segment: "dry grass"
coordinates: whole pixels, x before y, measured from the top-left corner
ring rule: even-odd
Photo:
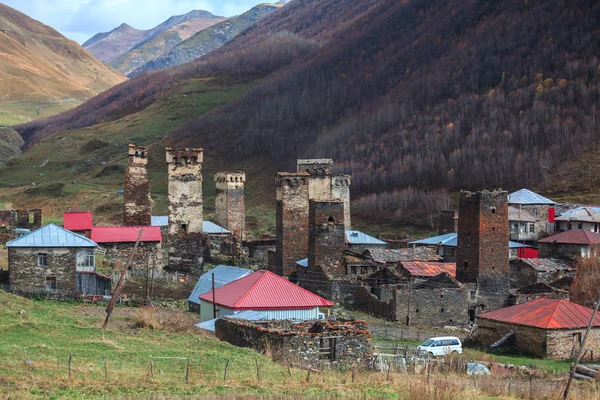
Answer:
[[[198,329],[194,326],[197,322],[192,315],[180,311],[162,310],[152,306],[149,306],[138,309],[134,314],[133,319],[135,327],[140,328],[156,330],[161,330],[172,333],[197,333]]]

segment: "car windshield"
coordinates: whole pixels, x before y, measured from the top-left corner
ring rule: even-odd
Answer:
[[[433,344],[434,341],[430,339],[426,341],[420,346],[426,347],[431,346],[429,345]]]

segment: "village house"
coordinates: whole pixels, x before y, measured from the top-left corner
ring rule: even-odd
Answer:
[[[398,269],[401,275],[406,278],[411,282],[416,282],[423,281],[443,273],[446,273],[455,279],[456,275],[456,262],[437,262],[415,261],[404,261],[399,263]]]
[[[581,257],[588,258],[592,256],[593,248],[600,244],[600,233],[597,233],[582,229],[571,229],[545,238],[538,241],[539,251],[539,256],[543,258],[564,258],[570,260],[575,260]]]
[[[15,292],[49,292],[68,296],[72,296],[80,293],[92,295],[105,295],[110,294],[111,286],[110,278],[97,274],[95,264],[95,251],[97,244],[89,239],[52,224],[49,224],[21,237],[7,243],[8,253],[10,289]]]
[[[344,320],[306,321],[302,322],[286,320],[250,321],[238,318],[225,317],[217,320],[215,324],[216,337],[237,346],[252,348],[261,352],[269,351],[276,361],[298,362],[302,364],[320,368],[351,368],[357,366],[366,366],[371,356],[371,334],[368,328],[367,322],[358,320]]]
[[[91,212],[65,212],[63,215],[63,227],[66,229],[89,238],[91,237],[91,232],[93,225],[93,216]]]
[[[329,309],[335,304],[304,289],[269,271],[257,271],[218,288],[200,296],[200,321],[204,321],[232,314],[238,311],[248,310],[259,311],[267,315],[271,319],[294,319],[298,320],[317,319],[321,313],[327,314]]]
[[[476,316],[477,327],[476,336],[479,341],[485,345],[492,345],[512,332],[511,340],[515,349],[520,352],[534,356],[558,360],[572,359],[578,352],[587,326],[590,320],[593,310],[563,299],[554,299],[542,298],[525,303],[480,314]],[[591,350],[595,357],[600,354],[600,316],[596,316],[593,322],[589,337],[585,348]]]
[[[541,282],[549,283],[567,276],[573,276],[575,273],[575,269],[570,261],[553,258],[521,258],[510,261],[511,279],[511,287],[516,288],[521,288]]]
[[[351,251],[361,253],[366,250],[383,249],[388,249],[388,243],[356,230],[348,230],[345,232],[346,242],[346,248]]]
[[[555,228],[554,226],[555,210],[557,203],[528,189],[522,189],[508,195],[508,205],[522,212],[525,212],[532,216],[535,220],[533,228],[529,225],[527,226],[529,240],[534,241],[554,232]]]
[[[254,272],[252,270],[231,266],[220,265],[203,274],[198,281],[188,299],[188,307],[190,312],[200,313],[200,296],[211,291],[213,287],[213,280],[215,289],[225,285],[250,274]]]
[[[533,241],[537,240],[539,236],[535,229],[537,218],[525,210],[510,206],[509,205],[508,210],[510,233],[510,240],[519,242],[528,241]]]
[[[597,233],[600,233],[600,207],[578,207],[568,211],[555,218],[556,230],[557,232],[561,232],[573,229],[582,229]]]
[[[162,247],[161,243],[162,239],[161,233],[159,227],[145,226],[97,226],[92,228],[91,235],[91,239],[99,245],[102,249],[106,251],[106,257],[113,260],[119,260],[126,263],[139,236],[141,229],[143,233],[138,248],[133,258],[130,269],[141,269],[145,270],[149,267],[158,270],[162,269],[163,265]]]

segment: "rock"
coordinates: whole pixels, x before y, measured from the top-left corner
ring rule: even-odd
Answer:
[[[491,373],[489,369],[484,365],[480,363],[470,362],[467,365],[467,374],[470,375],[491,375]]]

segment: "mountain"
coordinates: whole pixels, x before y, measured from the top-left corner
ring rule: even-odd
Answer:
[[[0,86],[0,124],[14,124],[64,111],[125,80],[125,77],[98,61],[76,43],[66,38],[53,29],[5,5],[0,4],[0,78],[3,82]]]
[[[217,17],[208,11],[200,10],[195,10],[183,15],[173,16],[157,26],[148,30],[138,30],[124,23],[118,27],[109,32],[96,34],[82,45],[82,46],[99,59],[105,63],[110,64],[118,58],[130,50],[151,40],[157,35],[167,31],[176,26],[191,20],[198,19],[204,20],[217,19],[222,20],[222,17]]]
[[[22,154],[21,148],[24,144],[24,142],[20,135],[13,129],[10,127],[0,126],[0,164],[2,164],[10,158]]]
[[[267,207],[273,207],[273,172],[294,169],[295,158],[328,157],[335,159],[337,172],[352,173],[353,222],[431,226],[437,211],[451,206],[449,193],[465,189],[503,188],[509,190],[528,186],[543,194],[551,191],[565,197],[576,196],[582,204],[597,198],[596,184],[569,185],[569,194],[554,188],[564,182],[580,182],[581,164],[572,160],[598,160],[600,63],[600,4],[581,0],[505,0],[415,0],[407,3],[394,0],[296,0],[258,21],[222,47],[190,63],[136,77],[59,116],[15,127],[32,149],[0,168],[0,184],[11,184],[14,175],[35,179],[34,172],[52,173],[55,181],[77,178],[120,188],[123,178],[116,166],[124,163],[123,149],[128,139],[150,146],[151,160],[162,160],[165,146],[203,146],[208,170],[225,167],[248,170],[249,193],[260,193]],[[151,174],[160,205],[167,187],[158,164]],[[79,150],[94,140],[106,141],[106,146],[92,154]],[[38,171],[28,167],[49,158],[47,166]],[[95,178],[105,168],[96,163],[100,159],[114,168]],[[71,145],[61,155],[59,146],[67,139]],[[587,166],[585,175],[600,180]]]
[[[157,33],[152,37],[137,44],[130,50],[110,63],[111,66],[126,76],[136,69],[159,56],[190,37],[196,33],[226,20],[226,18],[212,16],[209,18],[198,17],[187,20]]]
[[[119,68],[118,60],[112,65],[129,76],[135,76],[143,72],[172,67],[181,64],[191,61],[216,49],[222,46],[245,29],[257,22],[257,21],[281,7],[279,4],[261,4],[238,16],[230,18],[211,27],[198,32],[186,40],[172,46],[163,54],[153,58],[148,62],[133,70]]]

